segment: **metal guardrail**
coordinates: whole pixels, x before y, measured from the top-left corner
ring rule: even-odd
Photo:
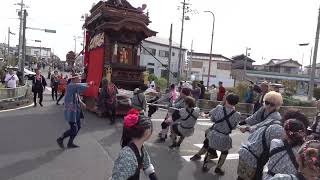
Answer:
[[[31,86],[28,84],[25,85],[20,87],[14,88],[0,88],[0,102],[13,101],[14,101],[21,98],[26,97],[31,90]]]

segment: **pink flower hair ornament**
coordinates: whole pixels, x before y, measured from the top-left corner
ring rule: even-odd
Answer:
[[[139,117],[138,114],[128,114],[128,115],[124,117],[124,127],[128,129],[129,128],[131,128],[137,125],[139,121]]]

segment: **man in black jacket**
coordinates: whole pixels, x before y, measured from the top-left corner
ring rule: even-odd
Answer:
[[[43,98],[43,93],[47,84],[45,79],[43,75],[42,76],[39,69],[36,69],[36,75],[33,77],[32,82],[32,91],[34,94],[34,107],[38,106],[37,105],[36,98],[37,100],[37,94],[39,98],[39,103],[42,108],[43,104],[42,105]]]
[[[201,91],[199,98],[200,99],[204,99],[204,97],[206,89],[204,85],[204,82],[202,81],[200,81],[200,84],[198,86],[200,87]]]

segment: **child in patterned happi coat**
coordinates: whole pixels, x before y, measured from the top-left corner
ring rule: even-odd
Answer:
[[[267,162],[269,157],[268,154],[270,148],[270,144],[273,139],[279,139],[283,138],[284,133],[284,129],[282,126],[282,122],[277,118],[274,119],[270,116],[265,120],[253,126],[240,127],[240,131],[244,133],[249,132],[250,134],[248,138],[247,142],[242,144],[239,151],[239,161],[237,173],[238,173],[238,180],[261,180],[263,177],[263,168]],[[265,100],[264,105],[265,109],[269,112],[276,111],[280,108],[283,102],[283,99],[280,93],[272,91],[265,95],[264,100]]]
[[[265,175],[264,179],[267,180],[271,179],[275,174],[296,174],[298,169],[298,164],[295,157],[297,154],[299,149],[304,142],[307,133],[307,129],[309,122],[307,117],[303,114],[296,110],[291,110],[285,114],[284,118],[284,124],[285,134],[284,138],[280,139],[274,139],[271,141],[269,155],[269,160],[267,164],[268,170],[267,174]]]
[[[158,142],[164,142],[167,137],[167,134],[172,123],[173,122],[179,119],[179,111],[175,109],[180,109],[185,107],[185,98],[189,96],[190,96],[190,90],[186,88],[183,88],[180,93],[180,95],[172,105],[172,108],[169,107],[168,113],[165,119],[161,124],[162,129],[160,133],[159,134],[160,140],[159,138]]]
[[[303,144],[298,153],[296,157],[299,168],[296,174],[277,174],[269,180],[318,180],[320,176],[320,141],[315,140],[311,140]]]
[[[188,97],[185,98],[185,108],[179,109],[179,114],[180,118],[172,124],[171,129],[171,134],[172,144],[169,148],[179,147],[183,141],[185,137],[189,137],[193,135],[197,119],[199,115],[200,110],[197,106],[196,108],[196,103],[194,98],[188,96]],[[180,137],[177,143],[177,141],[176,141],[178,136]]]
[[[146,176],[151,180],[157,180],[154,167],[151,162],[150,157],[143,143],[148,140],[152,134],[152,123],[150,118],[143,115],[136,109],[131,109],[128,113],[124,119],[123,132],[121,142],[121,148],[118,158],[115,160],[111,180],[140,180],[140,171],[143,170]]]
[[[211,128],[207,130],[206,135],[206,139],[203,146],[199,152],[190,159],[193,160],[197,160],[201,159],[201,155],[205,153],[206,154],[202,169],[205,173],[210,170],[209,164],[209,160],[217,158],[217,150],[221,152],[217,166],[215,170],[215,174],[224,175],[224,171],[221,169],[226,159],[228,154],[228,150],[232,148],[232,140],[230,136],[231,132],[236,128],[241,118],[241,114],[235,110],[235,106],[239,101],[239,96],[234,94],[228,94],[225,98],[225,102],[223,106],[219,105],[208,113],[211,117],[211,121],[215,124]]]

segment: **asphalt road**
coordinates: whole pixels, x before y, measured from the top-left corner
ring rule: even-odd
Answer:
[[[115,126],[110,126],[107,119],[96,117],[93,113],[85,112],[85,119],[79,137],[74,141],[81,146],[79,149],[67,150],[60,150],[57,146],[55,140],[68,127],[63,119],[62,106],[57,106],[51,101],[49,96],[45,96],[44,107],[31,108],[20,110],[0,113],[0,180],[90,180],[88,179],[100,180],[108,179],[111,175],[113,163],[117,156],[120,148],[120,141],[122,129],[121,118]],[[168,147],[171,143],[168,141],[163,144],[156,143],[157,135],[160,130],[160,124],[166,113],[165,111],[159,111],[153,116],[154,128],[154,132],[151,139],[145,144],[150,154],[160,180],[213,180],[218,179],[227,180],[236,179],[236,170],[238,162],[237,152],[242,141],[246,139],[245,135],[236,130],[232,133],[233,143],[233,147],[223,168],[226,172],[225,176],[218,177],[214,172],[214,168],[207,173],[202,173],[201,168],[202,162],[190,162],[189,158],[197,152],[202,144],[204,137],[204,132],[210,125],[210,121],[204,119],[200,119],[197,124],[195,133],[192,137],[185,139],[180,149],[170,150]],[[147,179],[142,175],[141,179]]]

